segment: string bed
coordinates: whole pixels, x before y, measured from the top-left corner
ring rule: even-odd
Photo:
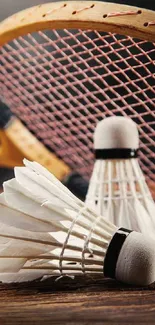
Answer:
[[[8,104],[13,112],[35,136],[54,152],[74,170],[78,172],[88,180],[94,164],[93,143],[93,133],[97,122],[106,116],[117,115],[130,116],[138,125],[140,136],[140,163],[147,180],[151,181],[155,180],[154,166],[155,162],[155,127],[155,80],[154,76],[155,70],[154,62],[155,54],[155,44],[145,41],[115,34],[89,30],[52,30],[42,31],[17,38],[4,46],[0,50],[0,62],[1,66],[0,77],[0,98]]]

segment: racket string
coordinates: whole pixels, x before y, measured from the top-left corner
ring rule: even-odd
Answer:
[[[140,151],[141,165],[148,178],[154,180],[154,121],[154,106],[155,98],[154,73],[154,60],[155,48],[154,44],[149,42],[109,33],[105,34],[98,31],[66,30],[55,30],[44,32],[40,32],[21,37],[3,47],[0,51],[1,56],[0,61],[1,65],[0,80],[1,85],[0,96],[11,106],[11,110],[21,119],[31,132],[70,166],[82,175],[89,178],[92,170],[94,158],[93,153],[92,136],[96,123],[105,116],[116,115],[130,116],[138,125],[140,133]]]

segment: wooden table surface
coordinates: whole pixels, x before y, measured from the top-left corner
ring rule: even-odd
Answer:
[[[8,325],[13,324],[20,325],[26,324],[30,325],[33,324],[49,325],[53,324],[88,325],[95,324],[99,325],[104,324],[124,324],[155,324],[155,285],[152,285],[148,288],[136,288],[120,284],[108,279],[79,277],[75,279],[64,277],[55,282],[55,279],[49,279],[43,282],[37,282],[26,284],[20,284],[8,285],[0,284],[0,325]]]

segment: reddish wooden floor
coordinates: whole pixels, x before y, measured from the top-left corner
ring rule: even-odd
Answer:
[[[0,325],[8,325],[12,324],[16,325],[31,324],[51,325],[52,324],[68,324],[85,325],[98,324],[96,325],[107,324],[155,324],[155,284],[147,288],[136,288],[118,284],[114,281],[110,280],[93,278],[83,278],[85,277],[72,280],[68,278],[64,278],[56,282],[52,279],[41,283],[24,284],[16,285],[0,285]]]

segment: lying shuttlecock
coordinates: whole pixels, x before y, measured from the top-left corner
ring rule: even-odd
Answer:
[[[114,225],[96,213],[76,197],[50,173],[44,168],[37,163],[24,160],[25,167],[19,167],[15,168],[15,178],[4,183],[4,192],[0,197],[0,281],[7,282],[15,282],[28,281],[47,276],[68,274],[69,275],[86,273],[94,274],[99,273],[104,275],[127,283],[145,285],[151,283],[155,280],[155,242],[139,233],[121,228],[119,229]]]
[[[96,211],[110,221],[119,227],[121,226],[133,229],[151,235],[155,236],[155,204],[152,197],[139,164],[137,157],[137,153],[139,145],[139,138],[137,126],[131,119],[123,117],[115,117],[117,116],[107,118],[98,123],[94,136],[94,144],[96,156],[96,160],[89,187],[86,199],[86,204],[89,206],[93,206]]]

